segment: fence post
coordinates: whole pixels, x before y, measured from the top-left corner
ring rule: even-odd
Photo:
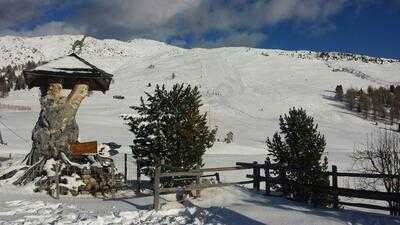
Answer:
[[[136,194],[139,194],[141,191],[141,159],[139,158],[140,159],[136,159],[137,169],[137,181]]]
[[[339,209],[339,202],[338,189],[338,180],[337,171],[337,167],[336,165],[332,165],[332,177],[333,195],[333,208],[338,209]]]
[[[55,165],[56,169],[55,167],[56,171],[55,170],[56,174],[56,181],[55,179],[56,185],[55,183],[56,187],[56,199],[59,199],[60,193],[60,184],[59,186],[60,178],[60,164],[57,162]]]
[[[201,175],[197,175],[196,178],[196,198],[200,198],[201,196]],[[197,170],[200,169],[200,165],[197,165],[196,168]]]
[[[261,190],[260,189],[260,168],[255,166],[253,168],[253,189],[257,191]],[[257,165],[257,161],[253,161],[253,164],[256,165]]]
[[[265,176],[265,193],[266,195],[270,195],[270,187],[271,189],[270,182],[270,160],[268,157],[265,162],[265,170],[264,168]]]
[[[116,182],[115,175],[115,171],[111,171],[111,195],[112,199],[115,199],[115,195],[117,191],[116,188]]]
[[[221,183],[220,179],[220,175],[217,171],[215,174],[217,182],[217,183]]]
[[[127,155],[125,152],[124,157],[124,173],[125,183],[128,184],[127,173]]]
[[[153,193],[154,197],[153,202],[153,209],[155,210],[159,210],[160,206],[159,197],[160,199],[160,185],[159,187],[160,181],[160,166],[158,162],[155,168],[154,174],[153,187]]]

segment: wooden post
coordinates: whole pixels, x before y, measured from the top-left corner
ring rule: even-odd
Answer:
[[[216,177],[217,183],[221,183],[220,176],[220,175],[217,171],[215,174]]]
[[[139,194],[141,191],[141,160],[139,159],[136,160],[137,168],[137,181],[136,194]]]
[[[265,170],[264,168],[265,176],[265,193],[266,195],[270,195],[270,187],[271,189],[270,182],[270,169],[269,169],[271,162],[270,164],[270,160],[268,157],[265,162]]]
[[[60,164],[57,162],[55,166],[56,167],[55,169],[56,175],[55,179],[57,180],[55,180],[56,186],[56,199],[59,199],[60,191],[59,180],[60,182]]]
[[[257,191],[261,190],[260,189],[260,168],[259,168],[255,166],[253,168],[253,189]],[[253,164],[256,165],[257,165],[257,161],[253,161]]]
[[[115,199],[116,196],[115,195],[117,190],[116,189],[116,183],[114,171],[112,171],[111,180],[111,198],[114,199]]]
[[[201,175],[196,175],[196,198],[200,198],[201,196]],[[200,169],[200,165],[198,165],[197,164],[196,169]]]
[[[0,131],[0,145],[6,144],[5,143],[2,137],[1,130]],[[1,118],[1,117],[0,116],[0,118]]]
[[[160,186],[159,188],[160,182],[160,165],[158,162],[155,168],[154,174],[153,187],[153,193],[154,197],[153,204],[153,209],[155,210],[159,210],[160,208]]]
[[[332,165],[332,185],[334,190],[333,197],[333,208],[338,209],[339,209],[339,199],[337,190],[338,186],[338,180],[337,171],[337,167],[336,165]]]
[[[124,174],[125,184],[128,184],[127,175],[127,155],[125,152],[124,157]]]

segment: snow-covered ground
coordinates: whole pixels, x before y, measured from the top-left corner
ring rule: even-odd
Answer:
[[[360,143],[375,126],[372,122],[358,117],[344,109],[341,104],[332,100],[334,87],[341,83],[345,88],[395,84],[399,82],[400,63],[385,61],[380,64],[348,60],[323,60],[316,57],[317,53],[305,51],[299,52],[249,48],[183,49],[148,40],[135,40],[128,42],[88,38],[81,56],[90,62],[114,75],[114,82],[106,94],[96,93],[85,99],[79,111],[78,120],[81,141],[115,142],[123,146],[120,152],[128,152],[133,137],[119,116],[126,113],[134,113],[128,106],[136,104],[145,91],[153,91],[155,84],[164,84],[169,87],[181,82],[199,86],[203,97],[203,111],[208,113],[210,125],[218,127],[218,138],[222,140],[230,130],[235,134],[233,144],[216,143],[206,154],[204,160],[207,167],[232,166],[238,161],[264,161],[266,155],[265,140],[278,129],[278,116],[293,107],[303,107],[314,117],[327,141],[327,150],[330,164],[337,164],[340,171],[353,169],[349,156],[355,144]],[[267,224],[380,224],[399,223],[393,218],[352,211],[340,212],[310,209],[281,199],[258,196],[239,188],[224,188],[211,191],[203,197],[203,201],[192,203],[210,213],[223,224],[256,224],[260,222]],[[95,211],[96,216],[85,220],[81,224],[100,223],[98,220],[123,222],[126,218],[133,221],[155,212],[139,212],[134,216],[130,214],[102,214],[92,208],[104,203],[109,213],[114,203],[92,199],[71,199],[59,206],[53,205],[57,202],[48,198],[41,203],[36,203],[43,195],[32,194],[7,196],[6,192],[12,187],[0,186],[0,220],[10,222],[26,216],[33,221],[40,221],[32,215],[39,211],[60,215],[57,222],[64,224],[70,221],[78,221],[74,216],[68,217],[69,212],[79,217],[81,211]],[[0,156],[20,158],[30,150],[30,134],[40,111],[38,89],[10,92],[9,98],[0,99],[0,103],[32,107],[32,111],[20,111],[6,110],[0,111],[1,120],[7,127],[0,125],[1,132],[8,145],[0,147]],[[30,38],[12,37],[0,37],[0,66],[20,64],[30,61],[48,61],[69,53],[72,43],[82,37],[65,35]],[[115,204],[119,212],[137,209],[138,202],[150,201],[141,199],[131,203]],[[226,181],[243,180],[247,171],[237,173],[226,172],[221,177]],[[195,224],[194,217],[187,209],[171,212],[188,220]],[[170,217],[156,213],[148,219],[167,224]],[[20,215],[14,211],[26,206],[27,210]],[[122,100],[113,99],[112,95],[122,95],[126,98]],[[79,209],[69,208],[69,204],[84,206]],[[344,69],[340,72],[333,72],[333,69]],[[41,205],[29,211],[34,205]]]
[[[223,188],[213,188],[203,191],[201,199],[187,201],[182,205],[175,202],[172,195],[164,196],[162,200],[162,207],[160,211],[148,210],[150,203],[150,198],[135,198],[117,197],[116,199],[104,200],[86,197],[63,197],[59,200],[52,199],[44,194],[20,194],[19,196],[7,194],[0,192],[0,224],[88,224],[104,225],[109,224],[145,224],[149,225],[162,224],[203,224],[260,225],[264,224],[273,225],[287,225],[292,224],[301,225],[385,225],[400,224],[400,219],[379,214],[361,212],[352,210],[336,211],[328,209],[312,208],[299,203],[292,202],[276,197],[266,197],[261,194],[252,192],[242,187],[227,187]]]

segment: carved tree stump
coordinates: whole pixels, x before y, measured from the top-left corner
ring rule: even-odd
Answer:
[[[109,182],[109,180],[117,177],[117,171],[111,159],[105,159],[98,155],[92,156],[73,156],[69,150],[70,144],[78,142],[79,130],[75,117],[78,109],[81,103],[88,93],[89,89],[87,84],[76,84],[67,97],[62,94],[62,87],[61,83],[54,82],[49,84],[48,89],[41,89],[42,95],[40,99],[41,107],[39,118],[32,132],[32,148],[25,161],[29,167],[22,176],[18,178],[14,184],[25,184],[30,182],[39,177],[41,178],[36,183],[38,191],[45,190],[51,193],[55,190],[51,190],[54,183],[64,182],[78,183],[82,183],[83,189],[88,188],[88,186],[106,180],[106,183],[120,183],[117,181]],[[60,174],[54,175],[55,165],[60,166]],[[78,191],[78,186],[69,191],[75,195]],[[119,189],[108,185],[107,189]],[[95,191],[101,191],[101,187],[97,187]]]
[[[32,149],[28,156],[27,161],[27,165],[33,165],[40,160],[41,157],[58,159],[61,152],[70,157],[69,145],[78,141],[79,129],[75,119],[76,114],[80,104],[87,95],[88,93],[88,85],[84,84],[77,84],[66,98],[62,93],[62,85],[59,83],[50,83],[48,90],[42,90],[42,97],[40,98],[41,110],[38,120],[32,132]]]

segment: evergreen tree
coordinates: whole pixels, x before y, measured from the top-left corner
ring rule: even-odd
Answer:
[[[371,99],[372,99],[373,94],[374,90],[375,89],[371,86],[368,86],[367,90],[368,98]]]
[[[360,101],[361,96],[365,95],[364,94],[364,92],[362,88],[358,91],[356,99],[357,107],[357,112],[361,113],[362,111],[362,109]]]
[[[343,99],[343,94],[344,96],[343,89],[342,85],[337,85],[335,91],[335,99],[336,99],[340,101],[344,100]]]
[[[273,161],[281,165],[291,167],[297,167],[301,170],[293,170],[288,175],[288,179],[295,184],[312,185],[325,185],[328,181],[325,176],[321,175],[327,168],[327,158],[321,158],[323,157],[326,144],[325,137],[318,130],[318,125],[315,125],[312,117],[307,115],[305,110],[292,108],[287,115],[280,116],[279,120],[280,132],[275,133],[272,139],[266,139],[267,147],[269,151],[268,155],[272,157]],[[289,194],[293,195],[295,199],[305,201],[309,200],[312,196],[312,191],[305,189],[298,185],[289,185]]]
[[[391,121],[393,124],[394,120],[399,120],[400,118],[400,96],[395,96],[393,99],[392,105],[390,109]]]
[[[202,156],[208,148],[212,146],[215,139],[216,130],[208,128],[206,114],[202,114],[199,109],[202,106],[200,93],[197,87],[186,86],[175,84],[170,92],[163,86],[156,85],[154,94],[146,93],[146,101],[142,96],[140,106],[130,106],[140,115],[124,117],[131,130],[135,136],[133,140],[132,151],[135,157],[140,158],[147,158],[150,162],[150,167],[158,165],[164,160],[166,166],[163,169],[164,172],[194,169],[198,166],[202,166]]]
[[[400,85],[397,85],[394,89],[394,95],[396,96],[400,96]]]
[[[372,108],[374,119],[375,121],[377,118],[377,116],[382,116],[380,117],[385,118],[386,114],[385,107],[384,108],[383,94],[382,90],[378,89],[377,89],[372,92],[372,98],[371,100],[372,104]]]
[[[366,117],[367,119],[370,108],[370,102],[367,94],[362,91],[362,88],[360,92],[359,91],[358,103],[359,101],[360,112],[364,111],[362,112],[364,112],[365,119]]]
[[[345,96],[348,108],[351,110],[353,110],[354,107],[356,102],[356,90],[352,88],[351,88],[347,90]]]

